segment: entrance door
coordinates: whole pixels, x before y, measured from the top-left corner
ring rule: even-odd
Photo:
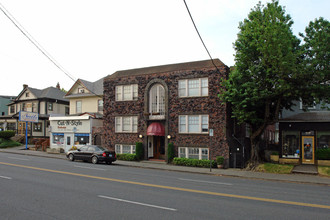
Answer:
[[[314,136],[303,136],[302,139],[302,163],[305,164],[314,164]]]
[[[71,149],[71,148],[74,144],[74,138],[73,134],[65,134],[65,152],[66,152]]]
[[[154,136],[154,158],[157,159],[165,159],[165,140],[164,136]]]

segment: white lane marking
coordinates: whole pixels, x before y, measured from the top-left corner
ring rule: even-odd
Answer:
[[[11,177],[1,176],[0,177],[1,178],[11,180],[12,178]]]
[[[105,171],[107,169],[98,168],[88,167],[75,165],[73,166],[75,167],[88,169],[99,170]]]
[[[107,199],[112,200],[123,202],[130,203],[134,204],[139,205],[155,208],[167,210],[172,211],[177,211],[177,209],[176,209],[165,207],[154,205],[143,203],[133,201],[125,200],[117,198],[111,197],[106,196],[98,195],[98,197]]]
[[[29,159],[22,158],[14,157],[7,157],[11,159],[21,160],[28,161]]]
[[[196,182],[205,183],[215,184],[224,185],[232,186],[233,184],[228,183],[216,182],[207,181],[197,180],[189,179],[179,178],[179,180],[188,181]]]

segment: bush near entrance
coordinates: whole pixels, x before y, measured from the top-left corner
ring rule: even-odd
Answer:
[[[173,143],[169,143],[168,146],[168,161],[169,163],[173,161],[175,152],[174,151],[174,147]]]
[[[141,142],[136,142],[136,154],[137,160],[142,160],[144,155],[142,154],[144,154],[143,145]]]
[[[23,144],[10,140],[11,139],[6,140],[8,139],[1,139],[0,137],[0,148],[4,148],[11,147],[21,146]]]
[[[176,165],[186,166],[195,167],[200,167],[209,168],[210,166],[210,160],[201,160],[197,159],[181,158],[177,158],[177,157],[173,159],[173,164]],[[212,160],[212,167],[215,168],[217,164],[216,165],[216,161]]]
[[[330,160],[330,148],[325,148],[327,149],[317,149],[316,152],[316,158],[319,160]]]

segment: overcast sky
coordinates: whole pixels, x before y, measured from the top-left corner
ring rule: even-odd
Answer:
[[[184,4],[183,0],[52,0],[0,0],[1,4],[56,61],[75,79],[79,78],[93,82],[116,71],[121,70],[209,59],[207,54],[194,28]],[[0,70],[1,76],[0,95],[9,95],[16,96],[23,90],[23,83],[40,90],[55,85],[59,82],[62,88],[69,90],[74,82],[43,55],[18,29],[0,10]],[[233,43],[236,39],[239,22],[244,20],[252,8],[257,4],[259,0],[186,0],[192,15],[206,45],[213,58],[219,58],[228,66],[234,65],[234,54]],[[330,0],[280,0],[280,4],[286,7],[286,12],[291,15],[294,23],[292,28],[294,35],[304,31],[309,22],[321,16],[329,20]],[[262,0],[262,3],[270,2]]]

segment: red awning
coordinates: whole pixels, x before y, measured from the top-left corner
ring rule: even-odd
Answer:
[[[163,125],[161,123],[157,122],[154,122],[150,124],[147,129],[147,135],[152,136],[165,136],[165,129]]]

